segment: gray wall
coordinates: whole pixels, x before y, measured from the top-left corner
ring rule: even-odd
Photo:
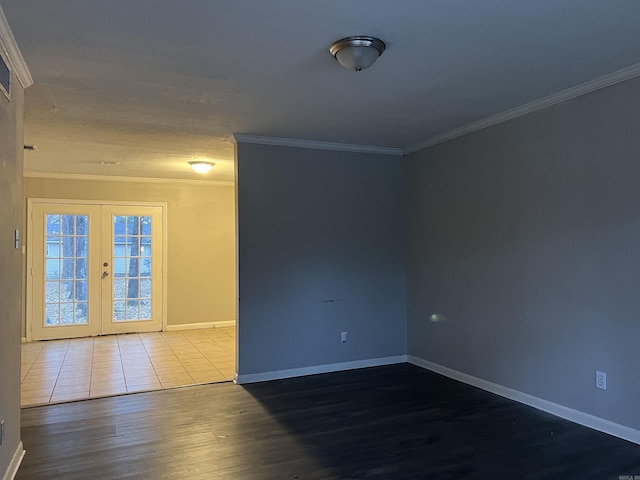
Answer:
[[[640,428],[640,376],[639,372],[640,306],[640,79],[634,79],[529,115],[418,152],[407,157],[407,225],[408,353],[483,379],[635,428]],[[608,391],[594,388],[595,369],[608,373]],[[445,315],[448,321],[434,323],[428,319],[432,313]]]
[[[237,144],[237,191],[239,259],[239,374],[250,374],[398,355],[406,353],[406,309],[403,231],[404,188],[403,161],[398,157],[246,144]],[[348,343],[340,344],[340,331],[349,331]]]
[[[14,75],[12,81],[11,102],[0,92],[0,420],[5,419],[5,440],[0,449],[0,477],[3,476],[20,442],[20,334],[22,311],[22,282],[21,278],[22,258],[21,249],[14,249],[13,240],[15,228],[22,230],[22,207],[23,137],[23,107],[24,101],[23,90]]]

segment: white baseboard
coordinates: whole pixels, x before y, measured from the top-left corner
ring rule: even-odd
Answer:
[[[20,465],[25,454],[22,441],[20,442],[3,476],[3,480],[13,480],[17,473]]]
[[[236,321],[222,321],[218,322],[213,322],[214,326],[214,328],[231,327],[235,327],[236,325]]]
[[[635,429],[576,410],[503,386],[454,370],[408,354],[407,361],[412,364],[484,390],[527,405],[592,429],[635,443],[640,445],[640,431]]]
[[[251,374],[234,374],[234,382],[237,384],[245,384],[296,377],[354,369],[402,363],[407,363],[407,355],[394,356],[354,361],[291,369]]]
[[[215,328],[228,327],[232,327],[236,325],[236,321],[222,321],[218,322],[207,322],[186,324],[172,325],[167,325],[166,330],[169,331],[190,330],[201,329]]]

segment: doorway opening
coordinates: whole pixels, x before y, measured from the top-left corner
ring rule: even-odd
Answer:
[[[233,380],[237,352],[235,321],[202,322],[203,316],[197,308],[197,290],[187,289],[184,285],[200,286],[196,278],[187,276],[196,268],[189,263],[211,262],[206,249],[206,236],[196,236],[187,243],[171,243],[182,247],[170,253],[180,261],[173,264],[175,293],[181,301],[177,323],[167,326],[167,205],[172,202],[180,207],[173,195],[167,194],[168,203],[68,200],[27,198],[28,216],[27,297],[25,341],[22,347],[22,407]],[[185,232],[182,222],[192,225],[191,216],[171,217],[174,231]],[[188,255],[187,246],[194,249],[194,255]]]

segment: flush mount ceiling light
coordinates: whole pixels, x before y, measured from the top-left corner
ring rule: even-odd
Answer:
[[[385,43],[381,40],[377,38],[368,36],[351,36],[339,40],[333,43],[329,49],[329,51],[343,67],[357,72],[365,69],[371,66],[384,51],[386,47]]]
[[[215,164],[211,162],[201,161],[191,161],[189,163],[193,170],[198,173],[203,174],[208,172],[212,169]]]

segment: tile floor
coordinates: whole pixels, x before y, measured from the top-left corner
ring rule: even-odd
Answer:
[[[28,406],[154,390],[197,384],[232,380],[235,368],[235,326],[211,329],[135,334],[114,335],[88,338],[34,342],[22,345],[22,406]]]

